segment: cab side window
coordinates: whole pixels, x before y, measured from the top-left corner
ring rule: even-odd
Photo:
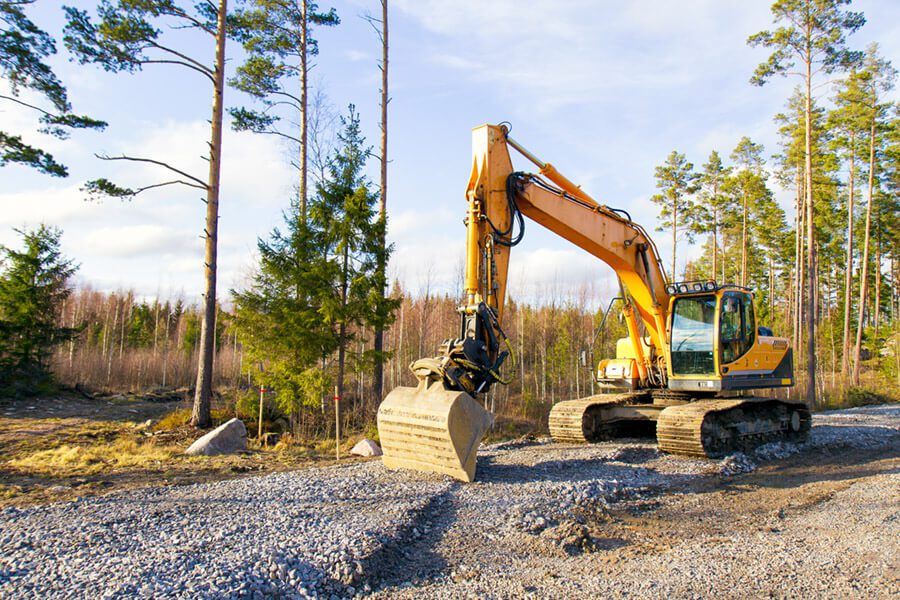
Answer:
[[[749,295],[735,292],[729,292],[723,295],[721,302],[720,329],[721,364],[725,364],[733,362],[750,350],[755,339],[753,307]]]

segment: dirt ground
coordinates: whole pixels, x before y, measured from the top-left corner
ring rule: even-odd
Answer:
[[[143,396],[124,394],[89,398],[73,393],[65,393],[50,397],[19,400],[0,399],[0,506],[22,506],[96,495],[118,490],[154,485],[172,485],[212,481],[254,474],[286,470],[312,464],[330,464],[331,456],[311,447],[294,447],[278,450],[253,447],[240,455],[216,457],[188,457],[180,454],[195,439],[204,433],[187,426],[159,429],[156,423],[170,412],[191,408],[189,399],[172,396]],[[163,451],[163,460],[135,461],[142,464],[118,465],[115,456],[97,458],[95,464],[86,465],[77,461],[60,464],[49,463],[41,468],[17,465],[16,460],[64,447],[117,452],[116,442],[129,441]]]
[[[853,485],[876,475],[900,473],[900,447],[852,450],[837,456],[830,452],[815,451],[794,456],[759,468],[754,472],[736,477],[706,478],[693,482],[672,498],[648,500],[610,511],[605,527],[607,532],[628,543],[610,557],[613,562],[626,555],[647,552],[660,552],[700,535],[729,537],[739,532],[777,532],[778,528],[772,521],[796,520],[799,516],[816,510],[822,504]]]

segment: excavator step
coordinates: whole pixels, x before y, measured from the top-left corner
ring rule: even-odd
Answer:
[[[737,452],[746,452],[766,443],[778,441],[802,442],[807,439],[811,425],[810,411],[806,405],[798,401],[789,401],[760,397],[745,397],[729,399],[700,400],[686,404],[665,408],[658,416],[656,428],[658,446],[661,451],[685,456],[714,458]]]

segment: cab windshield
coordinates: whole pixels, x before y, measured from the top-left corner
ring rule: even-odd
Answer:
[[[671,347],[672,372],[676,375],[714,374],[714,337],[716,313],[716,295],[705,295],[677,298],[674,304],[672,326]]]

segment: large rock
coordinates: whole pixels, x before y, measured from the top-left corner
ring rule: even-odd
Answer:
[[[245,425],[238,418],[234,418],[196,440],[184,453],[191,455],[204,455],[209,456],[234,453],[246,450],[247,446],[247,431]]]
[[[363,439],[354,446],[350,451],[351,454],[367,457],[381,456],[383,454],[381,449],[377,443],[369,439]]]

